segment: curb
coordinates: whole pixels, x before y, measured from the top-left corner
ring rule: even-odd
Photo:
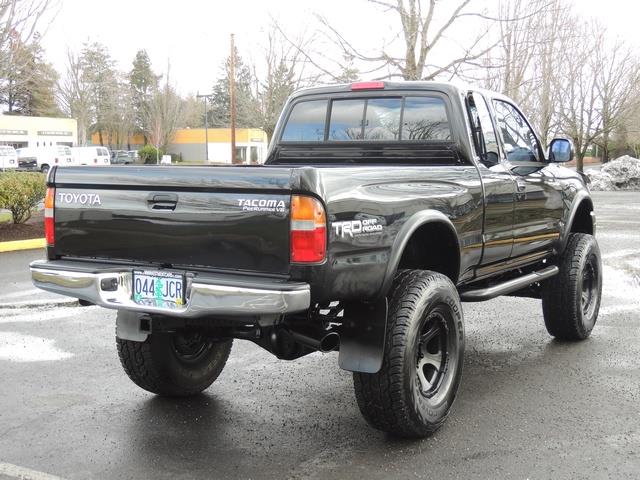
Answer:
[[[30,301],[22,301],[7,303],[0,303],[0,312],[5,311],[29,309],[33,309],[49,307],[64,307],[79,306],[78,299],[64,297],[59,299],[53,299]]]
[[[14,241],[0,242],[0,253],[5,252],[11,252],[15,251],[37,249],[46,247],[46,243],[44,238],[36,238],[38,239],[33,239]]]

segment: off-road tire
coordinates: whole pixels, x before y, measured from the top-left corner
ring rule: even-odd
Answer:
[[[356,397],[359,408],[366,421],[375,428],[394,435],[413,438],[425,437],[436,431],[445,421],[455,398],[462,374],[464,347],[463,315],[458,293],[452,282],[444,275],[430,271],[416,270],[403,270],[396,275],[389,296],[389,307],[383,364],[380,371],[374,374],[354,373],[354,384]],[[433,391],[423,391],[424,386],[418,372],[430,365],[420,367],[423,349],[421,339],[427,338],[432,324],[441,326],[445,340],[439,339],[442,372],[434,374]],[[442,376],[437,384],[438,375]]]
[[[190,396],[198,394],[207,388],[217,379],[224,367],[229,356],[232,344],[232,340],[217,342],[205,339],[203,350],[191,358],[180,353],[176,347],[176,336],[180,333],[151,333],[144,342],[138,342],[116,338],[118,354],[122,365],[126,373],[135,384],[148,391],[163,396]]]
[[[559,273],[545,282],[542,294],[542,304],[545,323],[548,333],[558,339],[565,340],[583,340],[588,338],[596,322],[601,300],[602,278],[602,267],[599,247],[596,239],[592,235],[581,233],[573,233],[569,237],[565,250],[559,264]]]

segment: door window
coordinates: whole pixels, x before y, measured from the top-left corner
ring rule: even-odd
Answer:
[[[506,102],[499,100],[494,100],[494,106],[496,114],[496,119],[508,160],[513,162],[526,161],[541,161],[539,143],[533,131],[525,119],[514,106]]]

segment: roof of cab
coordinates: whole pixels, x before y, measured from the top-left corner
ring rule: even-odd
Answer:
[[[344,84],[336,84],[305,88],[298,90],[291,95],[290,100],[305,96],[316,95],[326,95],[352,93],[361,95],[368,93],[396,91],[414,91],[418,90],[433,91],[438,91],[452,96],[464,94],[469,91],[474,91],[479,92],[489,98],[503,99],[514,102],[504,95],[497,92],[477,87],[460,81],[450,82],[424,81],[383,81],[385,88],[377,88],[353,90],[351,85],[359,83],[368,83],[366,82],[356,82]]]
[[[356,90],[360,94],[368,92],[396,91],[411,90],[411,91],[420,90],[440,91],[444,93],[453,94],[458,94],[466,89],[458,83],[448,82],[424,81],[384,81],[384,88],[380,89],[368,89]],[[292,98],[296,98],[302,96],[341,93],[347,93],[352,91],[352,85],[364,82],[352,82],[354,83],[326,85],[301,89],[293,93]]]

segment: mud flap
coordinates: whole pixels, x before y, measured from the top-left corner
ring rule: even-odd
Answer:
[[[349,303],[345,306],[343,323],[340,332],[339,365],[342,369],[355,372],[368,373],[376,373],[380,370],[383,361],[388,305],[385,297],[372,303]]]

